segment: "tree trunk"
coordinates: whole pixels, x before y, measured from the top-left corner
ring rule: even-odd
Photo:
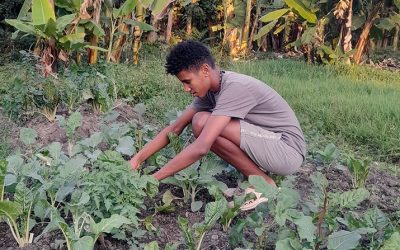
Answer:
[[[246,13],[245,22],[242,31],[241,44],[240,48],[240,52],[244,55],[246,55],[248,52],[249,36],[250,24],[251,12],[252,4],[251,6],[252,1],[250,0],[246,0]]]
[[[365,49],[368,39],[370,31],[374,21],[377,17],[380,9],[383,3],[382,1],[375,5],[375,6],[368,17],[366,22],[365,23],[361,34],[360,37],[357,42],[356,47],[356,51],[353,57],[353,61],[357,64],[361,62]]]
[[[254,20],[251,31],[249,39],[248,49],[249,51],[251,50],[253,46],[252,46],[256,29],[257,27],[259,17],[261,13],[261,5],[259,4],[257,4],[255,17]]]
[[[89,64],[96,64],[97,60],[98,51],[95,49],[89,49]],[[97,46],[98,42],[98,37],[96,35],[92,35],[90,41],[90,45],[95,46]]]
[[[351,28],[352,24],[352,8],[353,0],[349,0],[349,5],[346,18],[343,23],[342,29],[342,40],[343,50],[345,53],[350,51],[352,50],[352,46],[351,42],[352,38],[352,32]]]
[[[393,46],[393,51],[397,51],[398,49],[399,34],[400,32],[400,25],[396,25],[395,28],[395,32],[394,34],[392,48]]]
[[[172,7],[169,12],[168,14],[167,29],[166,27],[165,37],[165,41],[168,45],[169,44],[172,36],[172,31],[174,20],[174,7]]]
[[[114,62],[118,63],[120,60],[120,56],[121,58],[122,51],[127,39],[127,33],[129,32],[129,28],[127,24],[122,21],[125,19],[130,18],[130,14],[126,16],[121,18],[118,30],[120,33],[120,34],[118,38],[114,43],[113,45],[113,49],[111,55],[111,61]]]
[[[222,44],[223,46],[221,47],[224,47],[228,42],[229,37],[232,30],[231,28],[228,28],[228,19],[232,17],[234,9],[233,4],[233,0],[223,0],[224,8],[224,32]]]
[[[134,29],[134,39],[132,48],[133,50],[133,62],[136,66],[138,64],[139,60],[139,52],[141,45],[141,41],[142,31],[139,26],[135,26]],[[140,22],[143,22],[144,18],[144,9],[142,5],[140,4],[139,3],[136,7],[136,20]]]

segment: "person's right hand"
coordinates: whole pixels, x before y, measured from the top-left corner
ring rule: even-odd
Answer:
[[[140,165],[140,163],[134,156],[129,162],[131,166],[131,168],[135,170],[139,169]]]

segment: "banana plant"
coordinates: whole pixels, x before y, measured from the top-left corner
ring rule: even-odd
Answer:
[[[315,24],[317,21],[317,17],[312,8],[307,7],[301,0],[284,0],[286,8],[281,8],[285,6],[280,6],[276,5],[271,7],[270,11],[259,19],[261,22],[266,23],[258,32],[255,36],[253,40],[258,40],[265,35],[275,28],[274,34],[277,34],[286,29],[286,34],[288,33],[287,29],[296,22],[304,22],[311,24]]]
[[[67,55],[65,51],[76,50],[85,47],[91,47],[84,40],[86,34],[84,28],[78,25],[79,17],[75,14],[69,14],[56,18],[55,11],[49,0],[32,0],[32,21],[24,21],[17,19],[6,19],[5,21],[10,25],[14,27],[21,32],[38,37],[38,44],[42,45],[41,57],[42,69],[43,74],[46,76],[55,72],[57,58],[63,60],[67,60]]]

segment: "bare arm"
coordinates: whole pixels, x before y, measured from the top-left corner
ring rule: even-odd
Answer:
[[[201,133],[199,137],[191,144],[183,150],[178,155],[168,162],[165,166],[155,173],[153,175],[157,180],[161,180],[174,174],[187,167],[191,164],[198,160],[208,152],[218,136],[219,136],[231,120],[231,117],[223,116],[210,116]]]
[[[147,159],[152,155],[157,152],[164,147],[169,143],[168,133],[173,132],[179,135],[183,130],[191,121],[193,117],[196,112],[196,110],[191,107],[188,107],[176,121],[172,124],[164,128],[161,132],[157,134],[155,138],[149,142],[135,155],[133,157],[130,161],[130,163],[133,169],[139,168],[140,164]]]

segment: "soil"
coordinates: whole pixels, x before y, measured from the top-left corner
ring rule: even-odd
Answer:
[[[191,224],[202,221],[204,217],[204,209],[194,213],[190,211],[190,206],[179,201],[174,203],[176,208],[174,212],[166,214],[155,214],[152,223],[156,230],[139,239],[142,244],[156,240],[162,250],[167,243],[176,243],[184,241],[177,223],[178,216],[187,217]],[[366,187],[370,191],[371,195],[369,199],[363,203],[363,209],[376,206],[386,213],[390,214],[399,210],[398,197],[398,190],[400,190],[400,181],[399,177],[374,167],[370,172]],[[35,129],[38,133],[38,141],[44,146],[55,141],[61,142],[65,149],[67,140],[65,134],[56,122],[50,123],[42,117],[36,117],[19,127],[29,127]],[[331,167],[322,170],[329,181],[331,191],[347,191],[352,189],[351,176],[347,169]],[[216,225],[206,233],[201,249],[232,249],[228,242],[228,234],[222,231],[222,225]],[[80,109],[82,116],[82,125],[78,130],[79,137],[84,138],[95,132],[100,130],[99,125],[102,116],[92,112],[89,105],[83,105]],[[311,185],[310,175],[317,170],[317,165],[313,162],[307,161],[296,175],[295,185],[303,199],[307,199]],[[147,210],[143,210],[140,216],[143,219],[154,212],[154,203],[161,204],[162,194],[170,188],[174,195],[181,197],[181,192],[178,188],[167,185],[161,183],[160,191],[155,200],[145,200]],[[37,242],[30,245],[25,249],[54,249],[55,240],[63,240],[62,232],[55,231],[45,236]],[[7,225],[1,221],[0,226],[0,249],[19,249]],[[116,109],[121,115],[118,119],[122,121],[140,121],[133,108],[126,103],[118,102]],[[22,144],[18,141],[19,128],[16,124],[9,121],[0,115],[0,123],[7,125],[14,150]],[[107,236],[104,241],[104,245],[97,243],[95,249],[130,249],[125,242],[119,241]],[[217,178],[231,187],[236,186],[236,179],[229,175],[222,175]],[[199,193],[198,200],[205,202],[213,200],[205,191]],[[42,229],[39,225],[32,230],[35,235],[39,235]],[[255,237],[254,232],[246,231],[245,236],[250,239]],[[250,212],[242,213],[239,217],[243,218]],[[185,249],[185,245],[180,245],[178,249]]]

